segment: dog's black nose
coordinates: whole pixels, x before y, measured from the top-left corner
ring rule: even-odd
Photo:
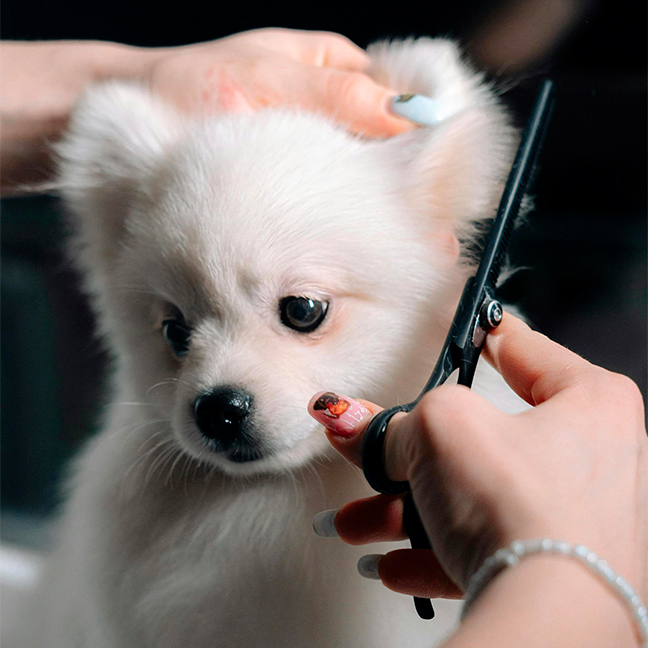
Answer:
[[[248,429],[250,416],[253,408],[253,396],[244,390],[227,387],[221,387],[201,395],[194,401],[194,411],[195,419],[200,430],[205,437],[210,440],[210,444],[215,450],[222,451],[232,450],[236,453],[243,448],[249,448],[254,445]]]

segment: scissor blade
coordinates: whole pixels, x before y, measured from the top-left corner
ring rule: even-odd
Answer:
[[[539,90],[533,110],[525,129],[494,220],[489,235],[475,278],[475,289],[479,292],[486,286],[495,289],[507,250],[510,236],[519,213],[523,198],[528,191],[536,164],[549,123],[554,104],[554,83],[546,79]]]

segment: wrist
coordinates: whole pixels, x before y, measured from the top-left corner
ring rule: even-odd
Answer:
[[[447,644],[448,648],[472,645],[497,646],[501,648],[523,645],[532,648],[549,645],[556,647],[563,646],[587,645],[592,648],[610,646],[634,648],[638,645],[639,638],[630,612],[606,583],[570,557],[553,554],[537,554],[526,557],[513,567],[506,569],[493,579],[478,599],[454,638]]]
[[[84,89],[90,84],[111,79],[138,79],[153,56],[158,56],[165,50],[147,50],[126,45],[96,41],[45,41],[41,42],[2,42],[3,71],[0,98],[0,121],[3,129],[0,187],[4,196],[19,193],[26,187],[38,187],[52,175],[52,163],[50,145],[58,139],[66,127],[72,109]]]

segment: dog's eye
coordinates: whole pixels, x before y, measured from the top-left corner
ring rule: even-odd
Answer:
[[[296,331],[303,333],[308,333],[316,329],[325,319],[329,303],[325,303],[305,297],[290,296],[280,300],[279,309],[282,323],[286,326]]]
[[[162,331],[163,335],[175,354],[179,357],[183,357],[189,351],[189,343],[191,335],[191,329],[183,320],[173,319],[165,319],[162,323]]]

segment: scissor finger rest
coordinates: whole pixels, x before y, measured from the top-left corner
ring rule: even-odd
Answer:
[[[393,416],[400,412],[408,412],[414,404],[408,404],[395,407],[382,411],[372,419],[365,433],[362,449],[362,464],[365,476],[370,485],[377,491],[383,494],[392,495],[407,493],[404,503],[403,519],[404,527],[414,549],[430,549],[430,544],[413,501],[408,481],[393,481],[387,476],[384,466],[384,449],[387,427]],[[415,607],[420,617],[424,619],[432,619],[435,615],[431,600],[414,596]]]
[[[364,436],[361,455],[364,474],[371,487],[382,494],[391,495],[401,494],[410,491],[409,484],[406,480],[398,482],[390,479],[386,474],[384,466],[384,448],[387,426],[394,415],[400,412],[408,412],[410,407],[403,405],[384,410],[375,416],[371,421]]]

